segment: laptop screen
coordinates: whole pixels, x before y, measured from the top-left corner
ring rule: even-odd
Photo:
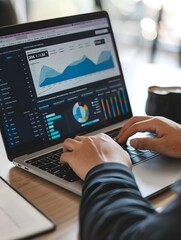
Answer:
[[[75,16],[24,24],[2,28],[0,36],[0,117],[2,134],[9,157],[11,158],[27,151],[31,152],[31,149],[41,148],[63,142],[65,138],[87,133],[127,119],[132,115],[127,93],[123,77],[116,50],[109,19],[106,12],[99,12]]]

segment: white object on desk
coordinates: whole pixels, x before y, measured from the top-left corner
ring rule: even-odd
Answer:
[[[18,239],[33,236],[45,232],[55,229],[55,224],[39,211],[17,192],[12,188],[0,177],[0,219],[1,219],[0,223],[0,227],[1,239],[6,240],[14,239]]]

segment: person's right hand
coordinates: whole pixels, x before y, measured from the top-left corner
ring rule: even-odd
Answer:
[[[64,141],[63,146],[63,152],[60,159],[63,163],[68,163],[75,173],[83,180],[84,180],[87,174],[91,169],[100,164],[104,163],[113,162],[122,164],[132,169],[132,164],[129,156],[127,152],[120,147],[121,146],[112,139],[112,138],[107,135],[102,133],[103,134],[98,134],[94,136],[76,136],[74,139],[68,138]]]
[[[133,117],[125,123],[125,124],[122,128],[117,138],[117,143],[121,144],[125,143],[128,138],[129,137],[138,132],[151,132],[156,134],[156,138],[138,138],[132,139],[131,138],[130,143],[134,148],[143,149],[147,149],[155,151],[163,154],[169,156],[177,157],[181,157],[181,125],[175,122],[163,117],[157,117],[145,116],[143,117]]]

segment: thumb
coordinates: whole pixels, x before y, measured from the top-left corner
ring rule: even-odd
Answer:
[[[157,139],[155,138],[133,138],[135,139],[131,139],[130,142],[131,146],[137,149],[141,149],[146,150],[146,149],[156,151],[158,143],[157,145],[156,141],[157,143]]]

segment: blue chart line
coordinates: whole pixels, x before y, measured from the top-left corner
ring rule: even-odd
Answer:
[[[54,121],[59,120],[57,119],[61,119],[61,115],[55,115],[55,113],[51,113],[53,114],[46,115],[46,119],[48,124],[48,127],[50,134],[52,140],[58,138],[62,137],[61,136],[60,132],[55,130],[54,127]]]
[[[75,78],[89,74],[94,73],[105,70],[107,70],[114,67],[113,59],[110,51],[102,51],[100,55],[96,64],[84,55],[80,60],[76,61],[75,61],[66,67],[62,73],[60,73],[52,68],[51,68],[47,66],[43,66],[40,73],[39,84],[40,88],[41,87],[49,85],[67,80],[74,78]]]

